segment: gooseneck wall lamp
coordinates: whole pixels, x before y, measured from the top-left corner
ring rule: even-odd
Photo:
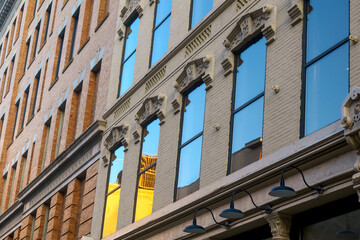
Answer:
[[[290,168],[292,168],[298,170],[301,175],[304,182],[307,187],[313,190],[318,191],[316,192],[320,195],[322,193],[323,189],[320,185],[316,187],[315,188],[310,186],[306,181],[303,173],[298,167],[294,166],[288,166],[282,169],[282,170],[280,182],[280,186],[274,187],[274,188],[270,190],[269,195],[275,197],[291,197],[296,195],[296,193],[294,189],[285,185],[284,176],[285,171]]]
[[[195,210],[195,211],[193,219],[193,224],[186,227],[185,227],[183,231],[189,233],[195,233],[197,234],[206,232],[205,228],[199,225],[197,225],[196,216],[197,212],[200,210],[204,209],[208,210],[211,214],[213,219],[216,224],[224,227],[228,229],[229,227],[230,229],[230,225],[226,224],[224,224],[217,222],[212,211],[209,208],[205,207],[200,207]]]
[[[219,216],[224,218],[235,219],[241,218],[245,215],[244,214],[241,210],[237,209],[234,208],[234,198],[235,194],[242,192],[244,192],[248,194],[251,200],[251,201],[256,208],[260,210],[264,210],[266,214],[270,214],[272,210],[271,209],[270,205],[267,205],[264,207],[263,208],[256,205],[251,195],[247,190],[241,189],[238,190],[233,192],[230,204],[230,208],[223,210],[219,215]]]

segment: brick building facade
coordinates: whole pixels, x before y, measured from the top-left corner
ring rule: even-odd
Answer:
[[[8,93],[4,92],[0,106],[2,124],[0,169],[4,169],[0,183],[0,191],[4,192],[0,220],[0,239],[80,239],[325,239],[358,239],[360,232],[360,180],[358,107],[359,101],[360,48],[358,36],[360,32],[360,2],[355,0],[190,0],[184,1],[170,0],[74,1],[39,1],[19,2],[2,33],[2,46],[14,42],[9,54],[0,59],[4,63],[0,70],[4,80],[15,69]],[[19,32],[20,40],[11,36],[19,27],[12,22],[21,16],[24,20]],[[229,205],[236,218],[231,219],[223,212]],[[33,92],[39,85],[39,95],[35,107]],[[48,36],[44,32],[46,19],[50,19]],[[39,39],[39,47],[34,51],[34,39]],[[32,120],[32,108],[36,110]],[[29,106],[23,103],[28,98]]]

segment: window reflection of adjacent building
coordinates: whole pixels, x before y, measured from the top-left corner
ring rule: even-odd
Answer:
[[[124,160],[124,148],[125,147],[121,146],[114,151],[111,158],[110,173],[108,181],[108,186],[106,202],[106,207],[104,220],[103,231],[103,237],[107,236],[116,231],[116,227],[118,214],[119,203],[120,199],[121,185],[121,180],[123,168]]]

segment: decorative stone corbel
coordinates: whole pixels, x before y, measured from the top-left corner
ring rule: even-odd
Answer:
[[[126,29],[125,25],[122,25],[118,31],[117,32],[117,33],[119,37],[120,42],[124,37],[125,33],[125,29]]]
[[[175,115],[180,112],[182,99],[181,96],[182,95],[178,93],[174,99],[171,103],[174,110],[173,114]]]
[[[357,159],[354,166],[354,169],[357,173],[353,175],[352,179],[354,188],[357,192],[359,197],[359,203],[360,201],[360,88],[354,86],[342,104],[341,111],[341,125],[344,129],[344,134],[347,142],[352,148],[357,150]]]
[[[124,147],[124,151],[127,151],[128,149],[129,141],[127,137],[129,128],[129,124],[125,124],[120,126],[114,127],[112,128],[108,136],[105,138],[104,145],[110,152],[117,146],[120,144]]]
[[[233,72],[234,64],[234,55],[233,53],[229,53],[231,54],[221,62],[222,66],[224,70],[224,75],[225,77],[229,75],[229,74]]]
[[[176,80],[175,87],[179,93],[183,93],[200,80],[204,82],[206,86],[206,90],[212,89],[212,84],[214,73],[214,56],[207,56],[202,58],[201,58],[188,62],[184,68],[180,75]]]
[[[291,216],[286,214],[280,213],[271,213],[271,214],[265,217],[270,226],[272,235],[274,240],[290,240],[289,231],[290,233],[291,221]]]
[[[149,0],[149,5],[152,6],[152,4],[156,1],[154,0]]]
[[[291,25],[294,26],[298,23],[303,19],[303,0],[292,0],[292,6],[288,9],[288,13],[291,19]]]
[[[141,129],[139,126],[133,133],[134,140],[134,144],[138,144],[136,143],[140,142],[141,130]]]
[[[166,111],[166,95],[161,94],[156,96],[148,98],[144,101],[142,106],[137,113],[135,117],[135,119],[140,126],[143,126],[148,121],[155,116],[160,119],[160,123],[158,124],[162,125],[165,121]]]
[[[129,23],[135,15],[138,15],[139,18],[141,18],[143,14],[143,7],[141,4],[142,1],[140,0],[126,0],[125,4],[122,9],[120,15],[121,19],[122,17],[123,24],[125,24],[125,25]]]

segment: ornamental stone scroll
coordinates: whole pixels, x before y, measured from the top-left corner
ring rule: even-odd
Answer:
[[[166,104],[166,96],[162,94],[156,96],[148,98],[143,102],[143,104],[137,113],[135,117],[135,119],[140,126],[146,125],[147,120],[148,122],[151,118],[155,117],[159,118],[160,122],[159,125],[161,125],[165,122]]]
[[[230,74],[234,66],[233,53],[239,50],[261,33],[266,39],[266,45],[268,45],[275,41],[276,37],[276,30],[277,8],[276,6],[267,5],[261,8],[243,15],[237,23],[235,27],[226,38],[223,43],[226,48],[231,51],[230,56],[226,57],[221,63],[225,71],[224,74],[226,76]]]
[[[105,151],[102,155],[103,163],[108,164],[110,160],[110,157],[111,153],[115,148],[117,146],[120,144],[124,147],[124,151],[128,151],[129,140],[127,136],[129,131],[129,125],[125,124],[124,125],[113,127],[108,135],[105,139],[103,143],[105,147]]]
[[[357,192],[359,199],[360,203],[360,87],[353,87],[348,95],[342,104],[341,111],[341,125],[344,129],[344,134],[347,142],[352,148],[357,150],[357,159],[354,165],[354,169],[357,173],[353,175],[352,179],[354,188]]]
[[[123,24],[127,25],[128,24],[129,24],[133,17],[137,15],[138,15],[139,18],[141,18],[143,14],[143,7],[141,3],[143,1],[139,0],[126,0],[124,5],[121,11],[120,16],[122,18]]]

